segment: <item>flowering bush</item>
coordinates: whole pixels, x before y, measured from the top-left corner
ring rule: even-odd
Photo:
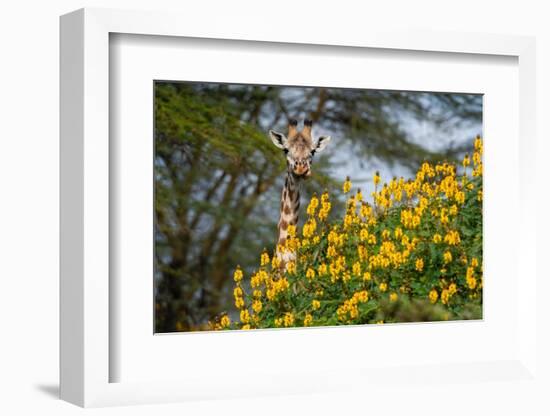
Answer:
[[[277,254],[272,259],[266,251],[260,255],[260,266],[245,283],[243,272],[238,266],[233,276],[235,283],[234,293],[235,306],[240,312],[238,322],[232,322],[226,313],[210,325],[215,329],[240,329],[329,325],[481,318],[483,276],[482,271],[482,140],[476,137],[472,156],[466,155],[460,168],[450,163],[423,163],[413,180],[394,179],[380,187],[381,178],[377,172],[373,178],[375,189],[372,195],[372,204],[366,202],[360,190],[353,192],[349,177],[343,184],[343,191],[347,198],[346,209],[341,220],[330,223],[328,217],[331,210],[330,194],[312,197],[307,208],[307,219],[301,230],[289,226],[289,237],[284,246],[277,247],[280,253],[287,251],[294,254],[295,260],[282,265]]]

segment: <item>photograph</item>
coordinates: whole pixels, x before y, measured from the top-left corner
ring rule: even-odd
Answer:
[[[154,80],[154,156],[154,333],[201,331],[246,330],[471,320],[483,320],[483,95],[460,92],[409,91],[311,86],[264,85]]]
[[[246,416],[388,414],[432,416],[497,415],[550,416],[550,307],[549,216],[550,94],[550,27],[546,1],[466,1],[450,6],[434,0],[278,2],[231,1],[25,0],[2,3],[2,135],[2,308],[4,340],[0,357],[3,380],[0,415],[83,416],[83,409],[91,409],[91,416],[148,416],[157,410],[164,416]]]

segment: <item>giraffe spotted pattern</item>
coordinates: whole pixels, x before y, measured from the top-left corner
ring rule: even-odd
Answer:
[[[310,176],[313,156],[323,150],[330,140],[330,136],[320,136],[314,144],[312,136],[312,120],[305,120],[303,129],[299,132],[296,120],[289,120],[287,136],[272,130],[268,133],[275,146],[283,150],[286,157],[287,165],[286,179],[281,196],[280,215],[278,226],[278,237],[276,254],[280,261],[280,265],[283,269],[285,264],[295,258],[294,253],[285,249],[285,244],[288,237],[288,225],[296,226],[298,222],[300,205],[300,188],[301,182]]]

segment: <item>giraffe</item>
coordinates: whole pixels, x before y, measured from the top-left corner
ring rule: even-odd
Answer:
[[[297,225],[300,205],[300,189],[302,181],[311,176],[311,167],[313,156],[318,153],[324,150],[331,138],[330,136],[320,136],[314,144],[311,132],[312,128],[312,121],[307,119],[304,122],[304,127],[300,132],[297,128],[297,120],[291,119],[288,124],[288,134],[285,135],[270,129],[269,135],[275,146],[283,150],[285,154],[287,163],[287,169],[285,183],[281,194],[280,213],[280,219],[278,225],[278,237],[276,254],[280,261],[281,269],[289,261],[294,260],[294,254],[289,252],[279,252],[279,247],[284,245],[288,236],[288,225]]]

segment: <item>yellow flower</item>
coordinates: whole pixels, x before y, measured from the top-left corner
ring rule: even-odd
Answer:
[[[387,289],[387,283],[385,282],[383,282],[379,284],[379,288],[381,292],[385,292]]]
[[[448,244],[453,246],[459,244],[461,240],[458,231],[454,230],[450,230],[446,235],[444,239],[444,241]]]
[[[480,165],[481,163],[481,153],[477,152],[474,152],[473,156],[473,160],[475,165]]]
[[[363,280],[366,281],[370,281],[371,279],[371,273],[367,271],[365,272],[364,272],[363,276]]]
[[[436,233],[437,234],[434,234],[433,238],[433,242],[437,244],[441,242],[442,240],[442,239],[441,235]]]
[[[244,330],[250,330],[251,328],[249,324],[244,324],[246,325],[243,325],[241,329]]]
[[[306,278],[310,280],[311,280],[315,277],[315,273],[314,269],[310,268],[308,268],[306,272]]]
[[[290,274],[294,274],[296,271],[296,263],[293,261],[289,261],[286,265],[286,271]]]
[[[366,290],[362,290],[362,291],[357,292],[354,294],[352,299],[359,302],[364,303],[368,301],[368,293]]]
[[[443,304],[447,304],[449,300],[450,296],[449,291],[446,289],[444,289],[441,293],[441,301]]]
[[[270,260],[268,253],[264,251],[261,256],[260,262],[261,266],[265,266],[265,265],[269,264]]]
[[[394,235],[396,240],[400,240],[401,239],[403,235],[403,231],[402,231],[401,227],[397,227],[394,231]]]
[[[450,295],[452,296],[453,295],[457,292],[457,287],[455,283],[451,283],[449,286],[448,290]]]
[[[444,254],[444,261],[445,263],[449,263],[451,262],[453,257],[452,256],[451,252],[450,251],[446,251]]]
[[[287,232],[290,237],[295,237],[296,235],[296,226],[291,224],[289,226],[288,224]]]
[[[351,278],[351,274],[347,271],[343,273],[342,278],[342,279],[344,282],[348,282]]]
[[[253,297],[256,298],[261,298],[262,296],[262,291],[260,290],[254,290],[253,293]]]
[[[352,185],[349,177],[346,177],[346,179],[343,185],[343,191],[344,193],[348,193],[350,190]]]
[[[353,274],[357,276],[359,276],[361,273],[361,264],[359,262],[355,262],[352,267]]]
[[[359,258],[361,260],[365,260],[367,257],[367,252],[366,248],[362,245],[358,245],[357,249]]]
[[[284,314],[283,320],[284,326],[288,327],[293,325],[294,323],[294,315],[290,312],[288,312]]]
[[[318,216],[321,221],[322,221],[326,220],[330,212],[331,208],[331,204],[328,200],[328,194],[322,194],[324,195],[322,196],[327,195],[327,199],[322,201],[321,205],[321,209],[319,211]]]
[[[223,315],[220,321],[220,324],[222,328],[225,328],[230,326],[231,322],[230,317],[227,315]]]
[[[241,287],[237,286],[236,288],[235,286],[233,293],[235,298],[241,297],[243,296],[243,292]]]
[[[432,304],[435,304],[437,302],[438,298],[438,292],[434,289],[432,289],[429,293],[429,299]]]
[[[239,282],[241,281],[243,277],[243,273],[239,266],[237,266],[237,268],[234,273],[233,277],[235,282]]]
[[[363,218],[367,218],[368,217],[372,214],[372,210],[371,206],[367,203],[363,202],[360,209],[360,214]]]
[[[482,176],[482,174],[483,166],[481,162],[479,162],[478,166],[473,170],[472,175],[474,177],[478,177]],[[474,155],[475,157],[475,154]]]
[[[311,314],[306,314],[305,318],[304,319],[304,326],[310,326],[313,320],[313,318]]]
[[[344,224],[346,229],[350,227],[353,221],[353,216],[349,215],[346,215],[344,218]]]
[[[329,233],[327,237],[328,242],[332,244],[337,244],[339,240],[338,233],[336,230],[337,229],[332,229]]]
[[[464,167],[466,167],[470,165],[470,158],[468,154],[464,156],[464,158],[462,163]]]
[[[278,269],[281,263],[281,262],[280,258],[276,255],[274,255],[272,259],[272,268],[274,269]]]
[[[263,306],[261,301],[257,300],[255,300],[252,304],[252,309],[253,309],[255,313],[260,313],[262,309]]]
[[[480,136],[477,136],[474,142],[474,149],[479,152],[482,152],[482,140]]]
[[[390,301],[393,302],[397,301],[398,297],[398,294],[394,292],[393,291],[390,295]]]
[[[315,232],[317,225],[317,224],[314,218],[310,218],[303,227],[302,231],[304,238],[308,238],[312,237]]]
[[[275,281],[272,280],[268,282],[268,287],[266,291],[266,295],[268,299],[270,301],[276,298],[278,294],[288,289],[289,287],[289,283],[287,279],[285,278],[281,278]]]
[[[253,274],[251,278],[251,282],[250,283],[252,288],[256,288],[257,287],[261,284],[262,280],[262,278],[259,272],[254,274]]]
[[[319,276],[323,276],[327,274],[328,269],[326,264],[325,263],[321,263],[318,268],[318,272]]]
[[[380,183],[381,179],[381,178],[378,171],[376,171],[374,176],[373,179],[374,185],[376,186]]]
[[[315,212],[319,204],[319,201],[315,194],[311,199],[309,204],[307,208],[307,214],[310,216],[314,216],[315,214]]]
[[[236,308],[240,309],[241,308],[244,306],[244,301],[242,297],[237,297],[239,298],[235,298],[235,304]]]
[[[424,262],[422,258],[418,258],[420,259],[417,259],[415,265],[415,269],[420,272],[423,270],[424,266]]]
[[[243,323],[248,323],[250,320],[250,315],[247,309],[242,309],[240,313],[240,321]]]
[[[312,306],[313,310],[317,310],[319,309],[321,305],[320,306],[320,301],[315,299],[313,300],[312,301]]]

